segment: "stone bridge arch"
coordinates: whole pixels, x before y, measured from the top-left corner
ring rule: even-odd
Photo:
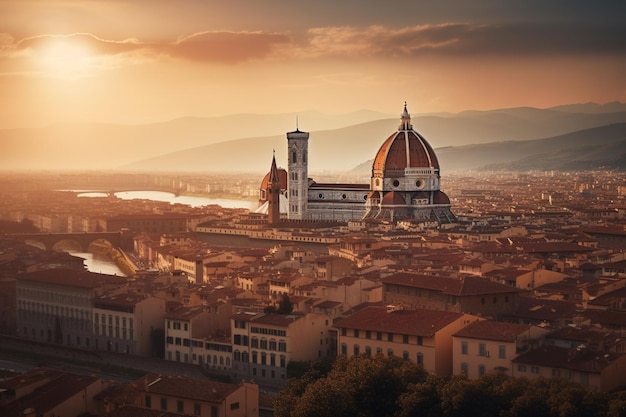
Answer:
[[[114,247],[125,249],[132,247],[132,239],[127,231],[120,231],[118,232],[105,232],[83,233],[40,233],[16,234],[10,235],[11,238],[23,241],[30,244],[47,249],[53,250],[56,245],[62,242],[74,242],[80,246],[80,252],[87,252],[90,244],[100,240],[107,241]]]

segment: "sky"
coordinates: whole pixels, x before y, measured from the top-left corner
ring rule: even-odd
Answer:
[[[56,124],[93,122],[135,124],[158,122],[186,116],[203,117],[241,113],[293,113],[309,110],[338,114],[367,109],[390,114],[399,113],[405,101],[412,113],[453,112],[523,106],[546,107],[572,103],[626,101],[626,1],[534,0],[314,0],[226,0],[0,0],[0,129],[40,127]]]

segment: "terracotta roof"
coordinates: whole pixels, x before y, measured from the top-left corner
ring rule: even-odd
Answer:
[[[46,415],[53,408],[61,404],[68,399],[83,391],[88,387],[97,382],[100,379],[94,376],[89,376],[66,373],[61,374],[50,382],[36,389],[31,393],[20,398],[3,407],[0,407],[0,415],[5,416],[14,416],[23,415],[23,411],[29,408],[33,408],[37,414]]]
[[[17,280],[31,281],[56,285],[81,288],[97,288],[106,284],[122,284],[126,282],[126,278],[122,277],[85,271],[81,271],[72,269],[50,269],[20,274],[17,276]]]
[[[489,320],[481,320],[479,321],[473,322],[454,334],[453,336],[460,337],[507,342],[512,342],[516,341],[520,334],[529,331],[531,325],[500,322]]]
[[[240,388],[238,385],[206,380],[200,380],[182,376],[167,376],[150,374],[136,382],[136,386],[141,389],[147,385],[147,392],[188,399],[220,403],[228,396]]]
[[[625,354],[624,353],[604,352],[597,352],[587,349],[575,349],[553,346],[543,346],[540,348],[523,353],[511,361],[515,363],[553,368],[568,369],[582,372],[593,373],[599,373]]]
[[[440,330],[462,317],[462,313],[422,309],[414,310],[399,310],[388,312],[386,307],[367,307],[352,313],[349,317],[342,319],[335,323],[335,327],[387,332],[430,337]]]
[[[507,293],[518,292],[519,290],[513,287],[493,282],[485,278],[473,277],[469,276],[458,279],[414,274],[401,272],[382,279],[381,283],[395,284],[441,291],[442,293],[457,296],[464,296]]]

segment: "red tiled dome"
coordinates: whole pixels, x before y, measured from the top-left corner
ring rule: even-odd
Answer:
[[[419,168],[432,168],[439,169],[439,163],[434,151],[428,142],[420,135],[414,131],[400,131],[391,135],[381,146],[374,160],[372,168],[374,175],[379,172],[382,177],[398,177],[404,175],[404,169],[408,167]]]
[[[437,191],[434,195],[434,199],[433,203],[436,204],[451,204],[449,197],[443,192],[441,191]]]
[[[410,123],[410,116],[405,106],[402,116],[402,123],[397,131],[387,138],[378,151],[372,166],[372,172],[373,176],[382,177],[400,177],[404,175],[405,168],[430,168],[439,169],[439,164],[435,152],[425,138],[415,131]]]
[[[278,172],[280,187],[281,190],[286,190],[287,188],[287,181],[288,175],[286,170],[282,168],[278,168]],[[269,187],[269,182],[270,172],[268,172],[263,178],[260,188],[262,190],[267,190]]]
[[[382,200],[381,204],[384,205],[405,205],[406,203],[403,197],[400,193],[397,193],[392,191],[385,194]]]

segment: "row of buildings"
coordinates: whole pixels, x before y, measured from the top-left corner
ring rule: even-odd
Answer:
[[[147,271],[128,278],[96,274],[76,269],[45,268],[16,275],[15,326],[19,336],[84,349],[110,351],[128,355],[161,356],[168,360],[198,365],[213,373],[259,382],[263,387],[280,388],[288,377],[288,363],[355,354],[394,354],[422,364],[428,371],[443,375],[465,373],[472,377],[496,371],[514,375],[571,375],[571,379],[595,389],[610,390],[625,383],[609,371],[621,368],[626,320],[623,271],[619,270],[620,260],[593,265],[589,260],[595,250],[584,245],[547,245],[545,240],[497,238],[487,250],[470,246],[453,249],[455,240],[435,237],[402,241],[347,237],[329,250],[335,255],[315,253],[292,244],[257,250],[253,257],[246,249],[205,247],[205,252],[221,260],[219,266],[209,261],[202,268],[214,268],[199,281],[180,271],[165,273]],[[541,364],[537,352],[550,351],[572,352],[567,362]],[[271,308],[282,300],[286,294],[295,310],[287,314],[273,313]],[[579,365],[579,361],[592,355],[594,366]],[[569,329],[570,333],[555,338],[552,333]],[[600,344],[594,338],[599,335],[606,339]],[[561,256],[568,262],[556,262]]]
[[[93,375],[83,375],[46,368],[34,368],[27,372],[0,380],[0,414],[6,417],[69,416],[85,415],[113,417],[181,415],[207,417],[225,416],[240,417],[256,417],[260,416],[258,385],[250,383],[231,384],[205,380],[200,380],[182,376],[172,376],[153,373],[149,373],[133,382],[120,384],[105,380]]]

